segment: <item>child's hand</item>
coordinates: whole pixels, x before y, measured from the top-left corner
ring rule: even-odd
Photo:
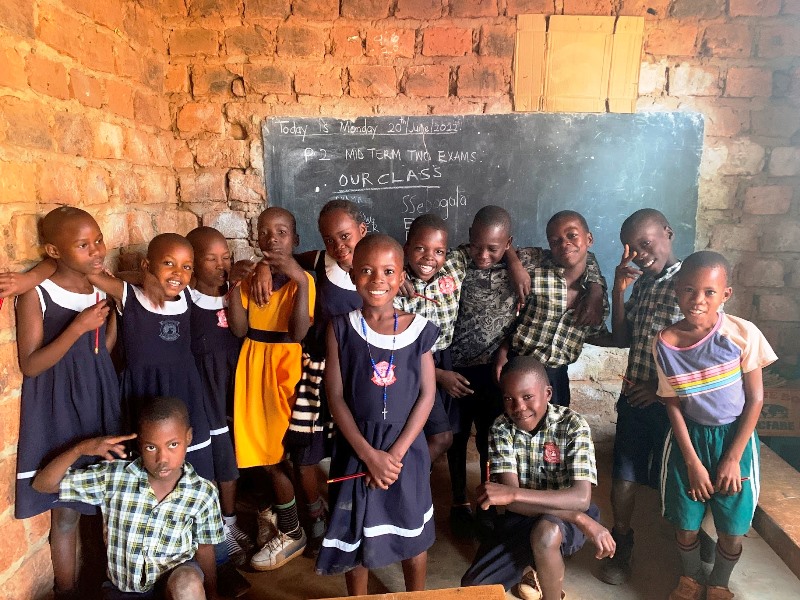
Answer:
[[[586,294],[580,297],[574,311],[575,325],[580,326],[598,326],[602,323],[603,317],[603,295],[604,291],[601,285],[597,284],[590,284]]]
[[[530,274],[522,265],[518,260],[508,265],[509,273],[511,276],[518,299],[518,310],[525,305],[527,298],[531,291],[531,279]]]
[[[163,287],[154,275],[148,271],[144,271],[142,282],[142,290],[146,298],[150,301],[152,305],[158,308],[163,308],[166,301],[166,296]]]
[[[385,490],[398,479],[401,470],[403,465],[390,454],[380,450],[374,450],[364,462],[367,468],[366,484],[371,487],[375,487]]]
[[[104,299],[94,305],[87,308],[77,315],[71,324],[81,335],[87,332],[96,330],[104,324],[108,316],[110,309],[109,303]]]
[[[515,492],[518,488],[512,486],[489,482],[484,482],[477,489],[477,503],[483,510],[487,510],[492,506],[507,506],[515,501]]]
[[[127,454],[125,450],[124,442],[131,440],[138,436],[134,433],[130,435],[97,437],[85,440],[79,443],[77,447],[82,456],[97,456],[105,459],[111,461],[117,458],[126,458]]]
[[[629,405],[636,408],[644,408],[654,403],[660,401],[657,395],[657,381],[646,381],[644,382],[638,382],[633,385],[628,385],[625,390]]]
[[[711,496],[714,492],[714,488],[710,479],[709,473],[703,464],[699,460],[687,465],[687,469],[689,478],[689,487],[688,494],[691,499],[696,501],[703,502],[710,500]]]
[[[615,268],[614,291],[618,292],[622,292],[641,275],[642,271],[633,266],[628,265],[637,255],[636,251],[630,251],[629,245],[625,244],[620,264]]]
[[[457,372],[440,369],[436,369],[436,384],[451,396],[455,398],[461,398],[472,394],[475,392],[469,387],[470,383],[464,376]]]
[[[579,528],[597,549],[595,556],[596,559],[601,559],[607,557],[613,557],[616,549],[616,544],[611,534],[608,529],[587,515],[586,518],[578,520],[577,524]]]
[[[301,284],[307,280],[306,274],[304,270],[295,259],[292,254],[285,255],[287,254],[272,254],[273,258],[268,262],[278,270],[283,273],[293,281]]]
[[[730,496],[740,493],[742,489],[741,478],[741,474],[739,462],[724,455],[722,459],[718,464],[717,471],[717,477],[715,487],[716,491],[723,493]]]
[[[503,367],[508,361],[508,354],[509,350],[508,346],[504,342],[498,349],[495,356],[494,367],[494,380],[496,384],[499,383],[500,377],[501,372]]]
[[[398,296],[409,298],[413,298],[416,292],[413,285],[407,276],[402,283],[398,291]]]
[[[253,274],[251,278],[249,294],[251,299],[260,307],[268,303],[272,292],[272,274],[268,264],[262,261],[258,261],[255,265]]]
[[[256,263],[250,260],[239,260],[232,267],[229,276],[229,282],[231,286],[240,281],[245,279],[251,275],[254,271]]]
[[[2,272],[0,275],[0,298],[4,298],[19,295],[32,288],[27,285],[25,273],[9,272]]]

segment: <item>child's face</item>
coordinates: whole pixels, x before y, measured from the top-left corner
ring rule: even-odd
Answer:
[[[258,225],[258,241],[259,247],[264,253],[291,255],[294,249],[299,243],[299,238],[295,232],[294,225],[290,216],[279,211],[264,213],[259,220]]]
[[[106,251],[103,235],[94,219],[88,217],[76,217],[68,220],[63,224],[55,242],[46,244],[45,249],[49,255],[75,271],[88,275],[100,273],[104,266]]]
[[[414,235],[408,238],[404,246],[405,258],[409,268],[415,276],[424,281],[430,281],[442,267],[445,261],[447,253],[447,232],[427,227],[423,227],[416,231]]]
[[[477,269],[482,270],[487,269],[500,262],[513,241],[506,228],[501,225],[488,226],[480,225],[473,225],[469,230],[469,242],[468,252]]]
[[[195,247],[195,276],[197,280],[207,286],[217,288],[223,286],[226,282],[231,269],[231,255],[227,244],[223,239],[213,238],[205,243]]]
[[[504,411],[517,427],[525,431],[531,431],[536,427],[547,412],[547,406],[552,394],[552,389],[547,383],[546,379],[530,371],[512,371],[501,376],[500,385],[503,396]]]
[[[166,297],[171,298],[178,296],[190,282],[194,267],[194,257],[192,248],[183,244],[174,244],[164,243],[157,251],[155,255],[144,260],[145,268],[155,277],[162,287]]]
[[[554,262],[560,266],[567,268],[578,266],[585,263],[587,253],[593,242],[593,235],[586,230],[580,220],[574,217],[565,217],[551,223],[547,230],[548,243],[552,253]]]
[[[353,253],[356,245],[366,234],[366,224],[356,222],[345,210],[334,210],[323,215],[319,220],[319,230],[325,247],[326,253],[336,260],[341,268],[348,271],[352,268]]]
[[[693,326],[704,328],[713,327],[717,321],[717,313],[719,309],[732,295],[732,288],[728,286],[725,270],[719,267],[700,267],[687,272],[679,271],[675,283],[677,301],[686,321]]]
[[[626,231],[621,237],[622,243],[628,245],[631,252],[637,254],[633,259],[634,264],[645,273],[656,275],[660,273],[675,260],[673,256],[672,244],[673,232],[669,226],[665,226],[655,221],[649,220],[640,223],[630,231]]]
[[[159,421],[142,423],[138,437],[138,443],[142,458],[142,464],[151,479],[159,481],[177,481],[181,475],[186,453],[192,438],[192,431],[179,417],[170,417]]]
[[[354,255],[353,264],[350,275],[358,293],[361,297],[365,306],[380,307],[392,302],[405,278],[402,257],[397,249],[387,245],[372,246],[367,252],[361,252]]]

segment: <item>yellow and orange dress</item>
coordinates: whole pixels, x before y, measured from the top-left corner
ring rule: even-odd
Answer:
[[[301,344],[289,341],[288,326],[297,293],[297,284],[290,280],[273,292],[268,303],[261,307],[249,301],[249,286],[243,281],[241,292],[243,306],[247,312],[249,328],[240,353],[235,378],[234,407],[234,432],[237,463],[240,468],[278,464],[285,457],[283,442],[295,400],[295,387],[301,375]],[[315,288],[313,278],[307,273],[309,287],[308,310],[312,318],[315,299]]]

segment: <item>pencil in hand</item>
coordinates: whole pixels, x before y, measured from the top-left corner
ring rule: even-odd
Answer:
[[[365,471],[352,474],[336,478],[329,479],[325,482],[328,484],[337,483],[348,480],[363,477],[367,475]]]
[[[99,353],[99,333],[100,329],[99,327],[95,330],[94,348],[94,352],[97,356]],[[100,293],[96,291],[96,303],[100,303]]]

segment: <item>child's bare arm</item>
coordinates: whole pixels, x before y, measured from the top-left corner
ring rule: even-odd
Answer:
[[[20,295],[32,289],[53,275],[56,270],[56,261],[51,258],[46,258],[26,272],[8,272],[0,273],[0,298],[3,298],[15,295]]]
[[[236,336],[241,338],[246,335],[248,327],[248,320],[247,311],[244,307],[242,297],[242,292],[241,285],[229,292],[228,301],[227,313],[230,331]]]
[[[615,268],[615,277],[612,292],[612,335],[615,345],[619,347],[629,347],[631,342],[631,331],[625,313],[625,290],[641,275],[641,271],[628,265],[636,255],[636,251],[631,251],[626,243],[619,265]]]
[[[291,278],[297,285],[297,291],[294,298],[294,302],[291,314],[289,320],[289,329],[288,333],[295,342],[301,342],[306,335],[311,325],[311,319],[309,307],[310,282],[306,273],[293,258],[287,262],[287,269],[284,273]]]
[[[402,461],[410,446],[422,430],[433,406],[436,391],[433,358],[430,351],[424,354],[421,359],[420,392],[416,402],[412,409],[400,435],[392,446],[389,452],[398,462]]]
[[[390,454],[373,448],[361,434],[348,407],[344,401],[342,380],[341,376],[338,344],[332,326],[329,324],[326,339],[326,365],[324,375],[325,388],[331,414],[339,430],[359,458],[365,465],[368,471],[367,484],[373,484],[382,489],[388,489],[389,485],[395,481],[399,475],[402,465]]]
[[[688,491],[690,498],[699,501],[709,500],[714,490],[708,471],[699,458],[691,442],[685,420],[680,409],[680,400],[676,397],[664,398],[668,416],[671,424],[673,435],[680,449],[687,468],[690,486]]]
[[[504,254],[508,270],[512,278],[513,284],[518,296],[518,302],[520,306],[524,304],[531,291],[531,277],[529,272],[522,264],[514,247],[511,244]]]
[[[124,442],[135,438],[137,434],[128,434],[130,435],[98,437],[84,440],[59,455],[44,467],[38,471],[32,482],[32,487],[42,493],[57,493],[61,482],[64,476],[73,463],[83,456],[97,456],[109,461],[118,458],[126,458]]]
[[[195,555],[195,559],[199,565],[203,573],[204,578],[203,582],[206,598],[206,600],[215,600],[219,597],[217,591],[217,578],[215,554],[213,545],[209,544],[199,544]]]
[[[113,297],[116,301],[121,303],[124,293],[125,281],[122,279],[114,276],[107,272],[104,272],[96,275],[90,275],[88,278],[91,283],[108,295]]]
[[[118,332],[118,325],[116,311],[110,306],[109,314],[106,323],[106,330],[105,343],[107,351],[111,352],[116,344]],[[113,302],[112,300],[108,300],[108,302]]]
[[[763,404],[763,384],[762,369],[758,368],[743,374],[745,397],[745,403],[743,411],[739,418],[738,428],[732,442],[719,462],[717,469],[717,479],[715,483],[715,489],[728,495],[738,494],[742,489],[741,480],[740,460],[757,424]]]
[[[585,512],[588,508],[591,498],[591,483],[586,480],[578,480],[570,487],[557,490],[533,490],[519,487],[517,475],[509,473],[504,473],[497,476],[499,483],[487,482],[478,487],[478,502],[482,508],[487,509],[491,506],[504,506],[516,513],[526,515],[551,514],[556,510]]]
[[[85,333],[101,327],[107,318],[110,309],[105,299],[83,310],[69,324],[52,342],[43,346],[43,321],[39,296],[35,290],[29,290],[19,297],[17,304],[18,355],[20,367],[23,374],[30,377],[35,377],[53,366],[64,357],[75,342]]]

